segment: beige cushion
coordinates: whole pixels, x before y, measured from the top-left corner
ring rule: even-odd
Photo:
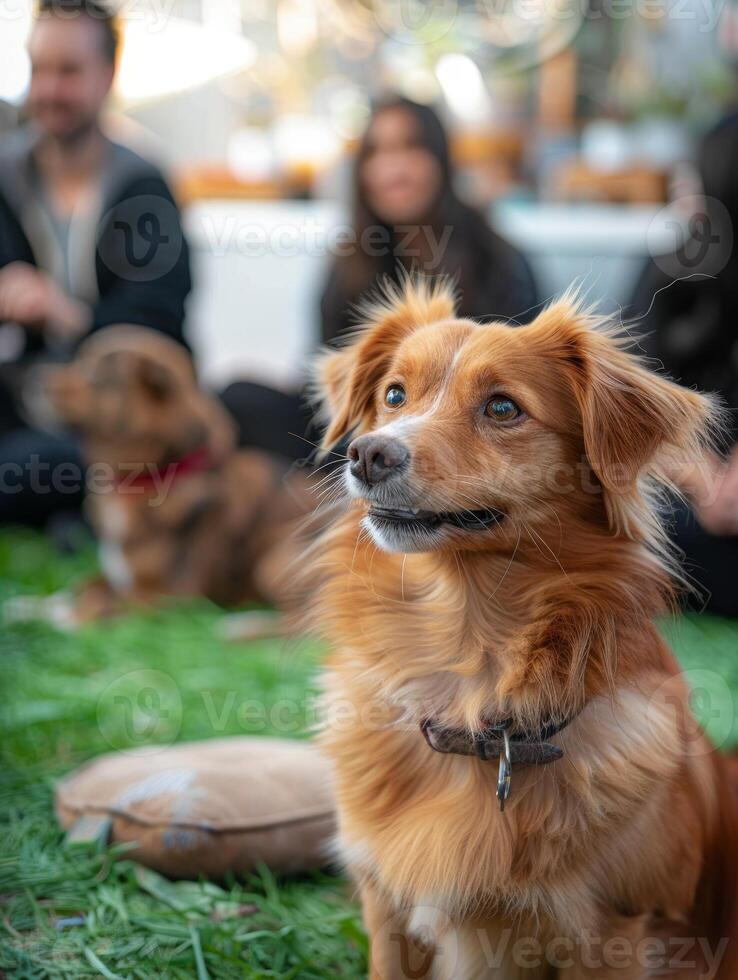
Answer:
[[[300,872],[326,865],[334,826],[334,807],[329,764],[311,743],[275,739],[238,737],[175,746],[154,751],[150,748],[102,756],[63,779],[56,788],[56,813],[72,841],[102,836],[114,842],[135,842],[135,849],[126,855],[170,877],[222,876],[227,872],[251,873],[260,861],[279,872]]]

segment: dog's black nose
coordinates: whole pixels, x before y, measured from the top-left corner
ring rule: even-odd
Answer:
[[[368,434],[353,441],[348,448],[349,466],[352,475],[368,485],[376,484],[400,472],[407,464],[410,454],[406,446],[398,440],[381,434]]]

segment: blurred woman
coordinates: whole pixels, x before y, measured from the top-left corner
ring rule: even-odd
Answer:
[[[359,247],[334,264],[322,301],[322,341],[332,342],[351,325],[351,306],[383,276],[396,277],[398,269],[415,267],[428,274],[449,274],[458,280],[461,316],[486,319],[530,319],[538,298],[527,260],[492,229],[483,214],[462,201],[456,192],[447,135],[434,109],[399,97],[381,103],[375,110],[357,156],[354,181],[354,229]]]
[[[648,263],[637,286],[630,313],[641,320],[644,336],[642,344],[648,354],[684,385],[718,393],[727,412],[729,450],[725,457],[709,457],[705,472],[683,474],[681,481],[692,507],[676,506],[674,541],[686,554],[687,570],[701,588],[707,610],[723,615],[738,616],[738,589],[735,584],[738,573],[738,256],[733,241],[738,222],[738,114],[725,118],[702,142],[699,164],[705,198],[704,207],[691,220],[691,237],[673,254]]]
[[[535,315],[538,298],[532,274],[525,258],[491,228],[484,215],[461,200],[456,191],[447,135],[437,113],[431,108],[397,96],[377,104],[360,147],[354,168],[353,249],[333,263],[321,303],[321,339],[331,345],[356,323],[356,303],[384,277],[395,278],[414,269],[428,275],[446,274],[454,277],[458,285],[460,315],[480,319],[500,319],[527,322]],[[311,421],[300,394],[285,395],[249,382],[237,382],[224,393],[224,400],[240,424],[242,444],[271,450],[293,458],[304,458],[308,447],[291,433],[303,434]]]

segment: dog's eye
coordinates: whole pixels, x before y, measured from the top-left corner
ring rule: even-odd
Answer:
[[[500,422],[509,422],[518,419],[523,413],[519,406],[509,397],[502,395],[498,395],[490,399],[485,407],[485,414],[494,420]]]
[[[386,404],[391,407],[396,408],[402,406],[406,400],[406,393],[403,387],[399,385],[392,385],[387,391],[385,397]]]

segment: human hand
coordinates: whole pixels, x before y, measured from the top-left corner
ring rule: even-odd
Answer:
[[[67,296],[48,274],[27,263],[14,262],[0,270],[0,321],[13,322],[27,327],[50,331],[61,338],[72,338],[83,332],[89,320],[89,310],[85,305]]]
[[[694,508],[696,516],[703,528],[711,534],[718,536],[738,536],[738,447],[736,447],[728,461],[713,471],[712,485],[708,492],[703,492],[695,503]]]
[[[0,321],[12,322],[27,326],[42,326],[47,319],[52,300],[49,277],[30,264],[22,262],[14,262],[0,269]]]

